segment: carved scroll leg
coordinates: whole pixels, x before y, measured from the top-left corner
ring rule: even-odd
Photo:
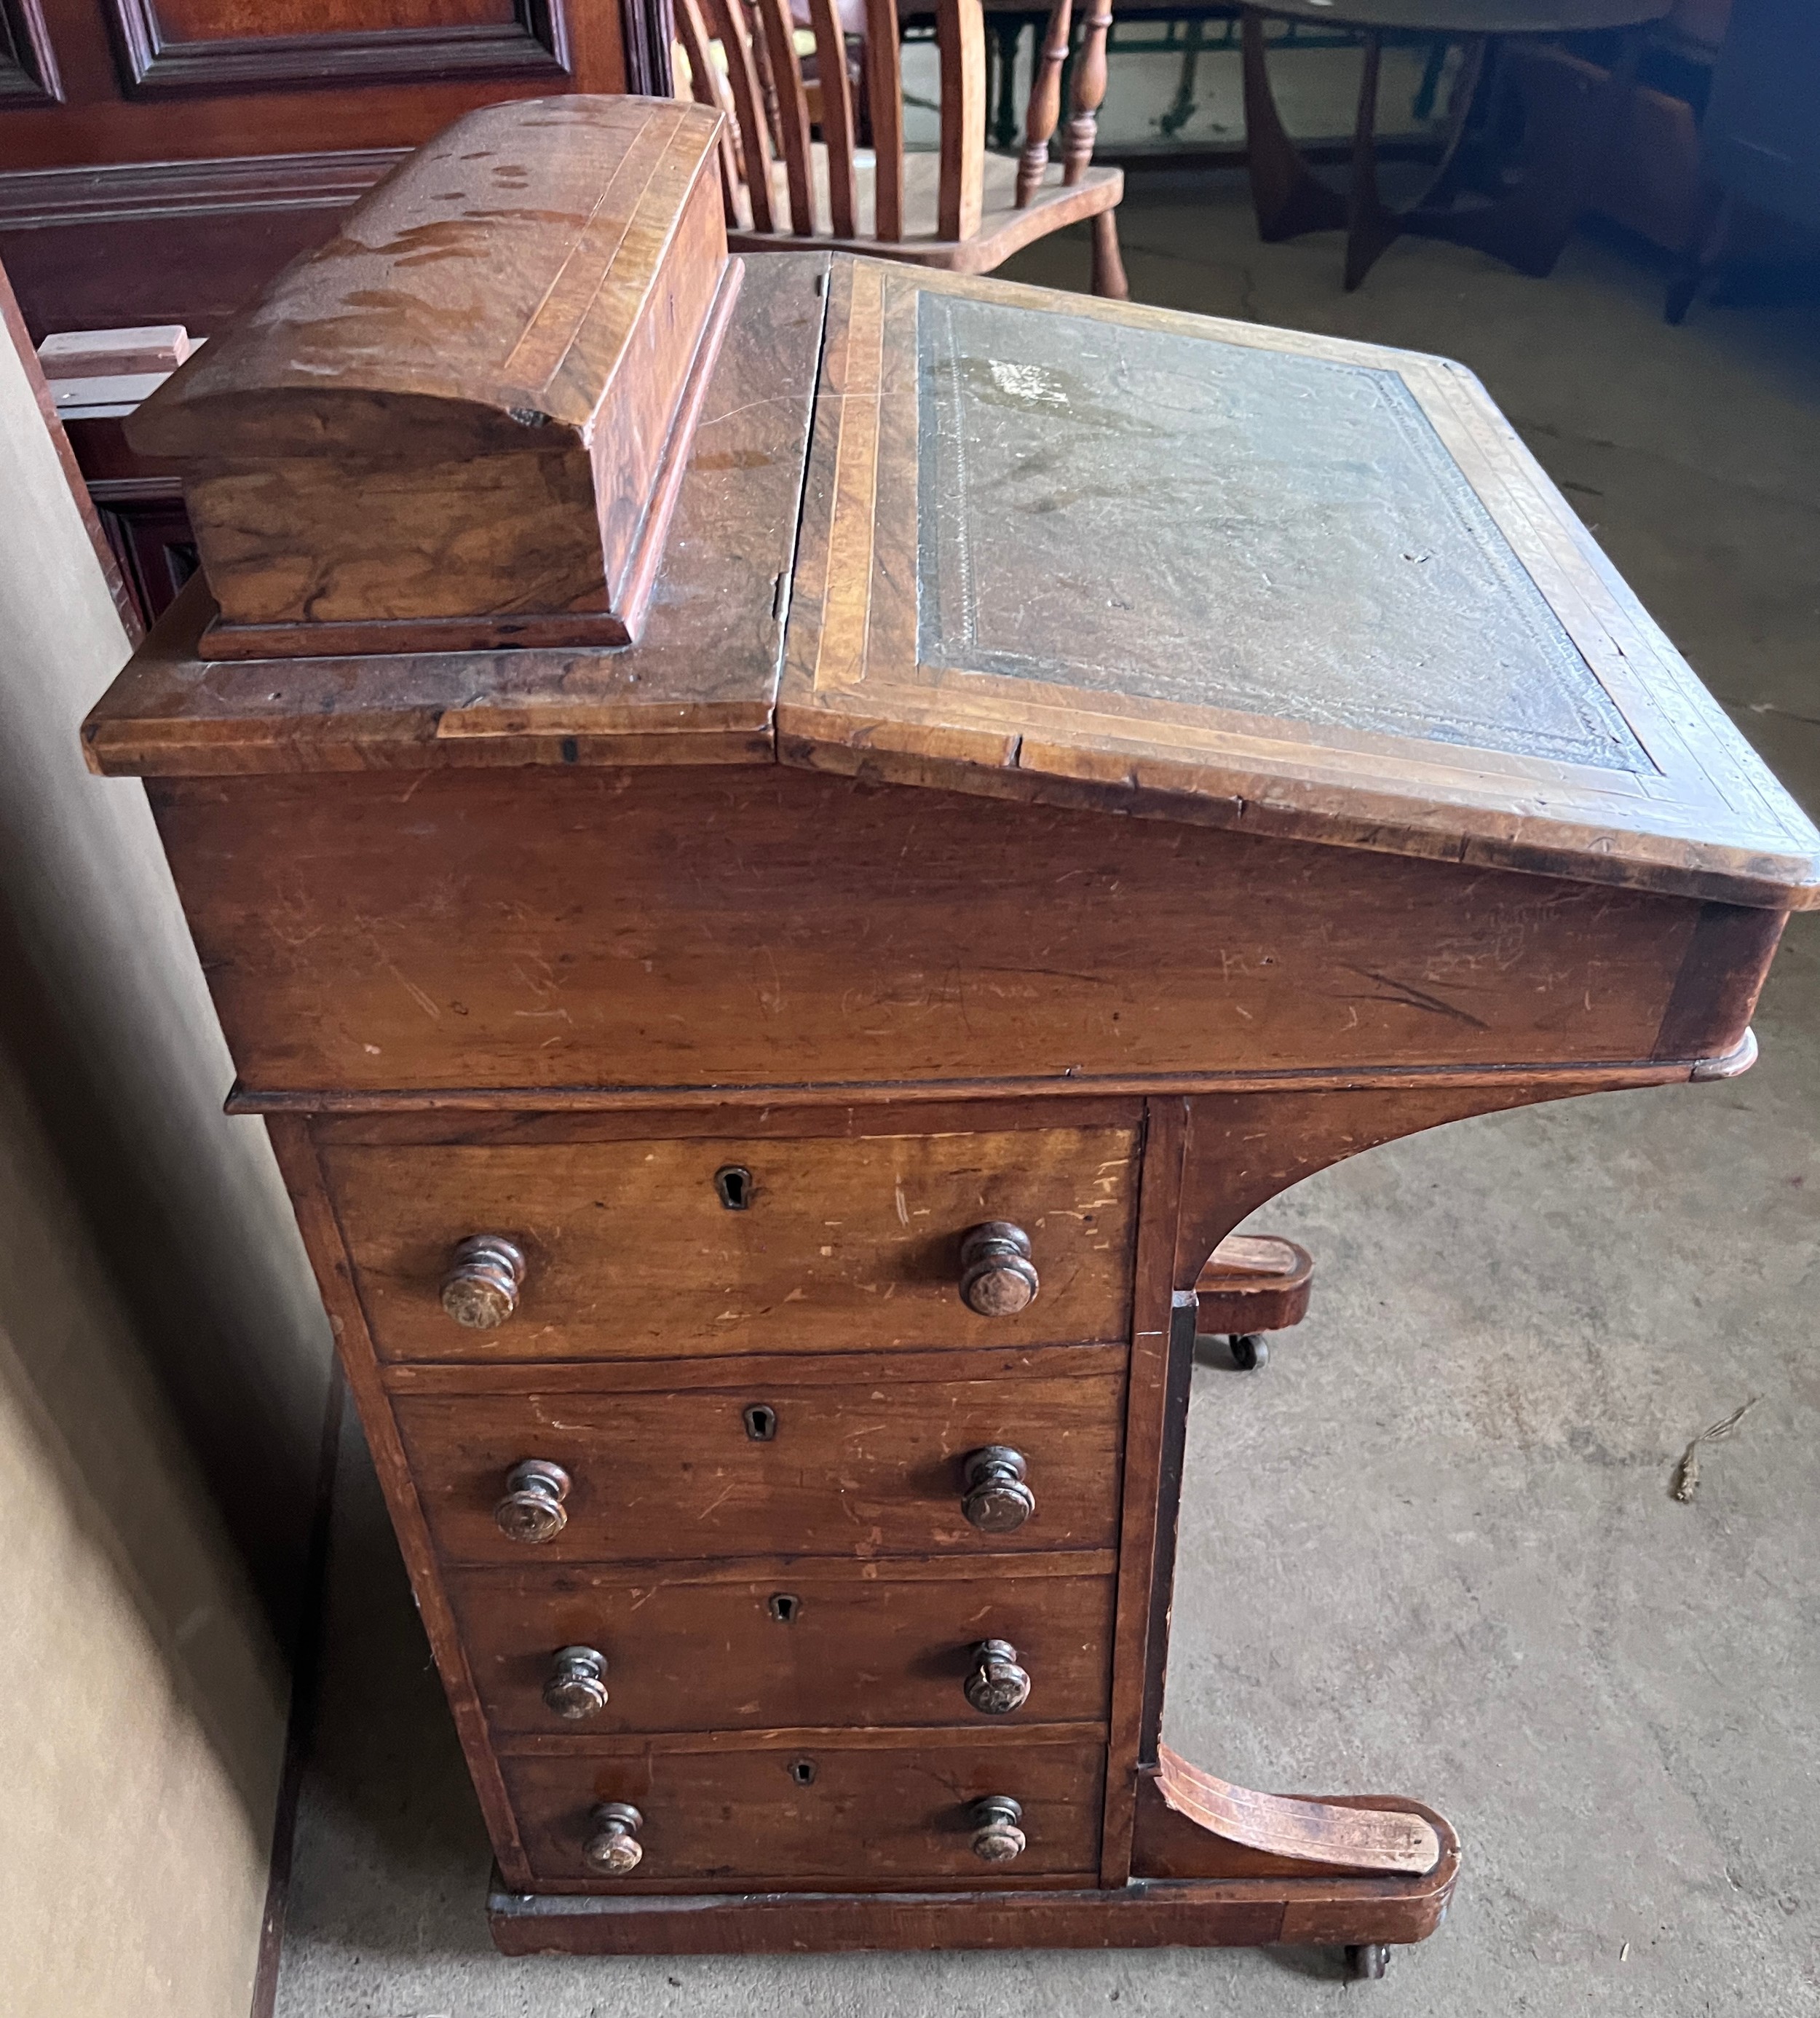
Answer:
[[[1301,1320],[1308,1307],[1313,1268],[1312,1257],[1297,1243],[1276,1236],[1231,1235],[1221,1242],[1201,1271],[1195,1284],[1197,1333],[1203,1336],[1224,1334],[1232,1338],[1233,1357],[1243,1371],[1263,1365],[1268,1355],[1261,1333],[1292,1327]]]

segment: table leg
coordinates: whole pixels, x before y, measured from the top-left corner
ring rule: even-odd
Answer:
[[[1315,177],[1282,124],[1269,81],[1266,62],[1264,17],[1254,9],[1247,8],[1242,21],[1242,59],[1248,168],[1259,235],[1265,242],[1277,242],[1312,231],[1344,227],[1348,222],[1348,204]]]
[[[1383,251],[1401,234],[1402,222],[1381,201],[1376,176],[1375,121],[1381,57],[1381,37],[1374,31],[1366,32],[1347,201],[1348,240],[1343,284],[1346,291],[1355,291]]]
[[[1669,324],[1678,326],[1684,320],[1702,286],[1724,255],[1735,215],[1735,201],[1730,193],[1703,191],[1700,219],[1673,270],[1665,295],[1664,318]]]
[[[1528,125],[1519,157],[1520,179],[1503,197],[1489,204],[1460,210],[1427,203],[1404,215],[1404,230],[1485,251],[1534,278],[1550,274],[1626,127],[1641,44],[1640,34],[1628,36],[1620,60],[1598,84],[1586,84],[1578,77],[1530,68],[1518,82]]]
[[[1189,20],[1185,28],[1181,66],[1176,94],[1168,110],[1157,121],[1158,129],[1166,139],[1173,139],[1190,121],[1196,107],[1194,95],[1199,55],[1203,44],[1203,23],[1198,16]]]

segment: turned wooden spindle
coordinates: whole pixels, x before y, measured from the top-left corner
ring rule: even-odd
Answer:
[[[1097,119],[1108,85],[1106,45],[1113,17],[1109,0],[1089,0],[1093,9],[1084,18],[1081,45],[1072,75],[1071,114],[1062,139],[1063,183],[1070,186],[1080,182],[1091,160],[1097,132]]]
[[[765,118],[773,153],[781,158],[784,150],[781,106],[763,18],[757,0],[738,0],[744,16],[746,30],[762,94]]]
[[[1072,0],[1055,0],[1037,52],[1026,123],[1026,143],[1019,167],[1015,199],[1017,208],[1025,208],[1041,183],[1048,165],[1050,146],[1060,115],[1062,73],[1068,55],[1072,22]]]

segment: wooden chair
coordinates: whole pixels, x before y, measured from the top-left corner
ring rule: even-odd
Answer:
[[[693,97],[727,115],[720,161],[730,244],[744,251],[824,246],[969,274],[992,271],[1020,247],[1083,218],[1092,220],[1092,291],[1120,299],[1127,295],[1113,214],[1123,191],[1121,171],[1091,166],[1098,107],[1105,96],[1111,0],[1089,0],[1059,162],[1050,162],[1049,146],[1060,115],[1061,74],[1069,52],[1072,0],[1055,0],[1035,71],[1021,158],[986,152],[986,55],[981,0],[938,0],[941,88],[939,153],[905,153],[897,0],[867,0],[863,85],[874,148],[859,147],[856,101],[836,0],[812,0],[820,138],[812,138],[810,103],[792,31],[790,0],[675,0],[676,32],[689,65]],[[713,53],[717,42],[726,56],[724,71]]]

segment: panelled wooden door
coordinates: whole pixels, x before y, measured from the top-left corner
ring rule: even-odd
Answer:
[[[467,110],[498,99],[574,91],[669,92],[669,0],[0,0],[0,251],[35,338],[54,330],[179,321],[205,335],[296,252],[329,236],[338,215],[400,157]]]

